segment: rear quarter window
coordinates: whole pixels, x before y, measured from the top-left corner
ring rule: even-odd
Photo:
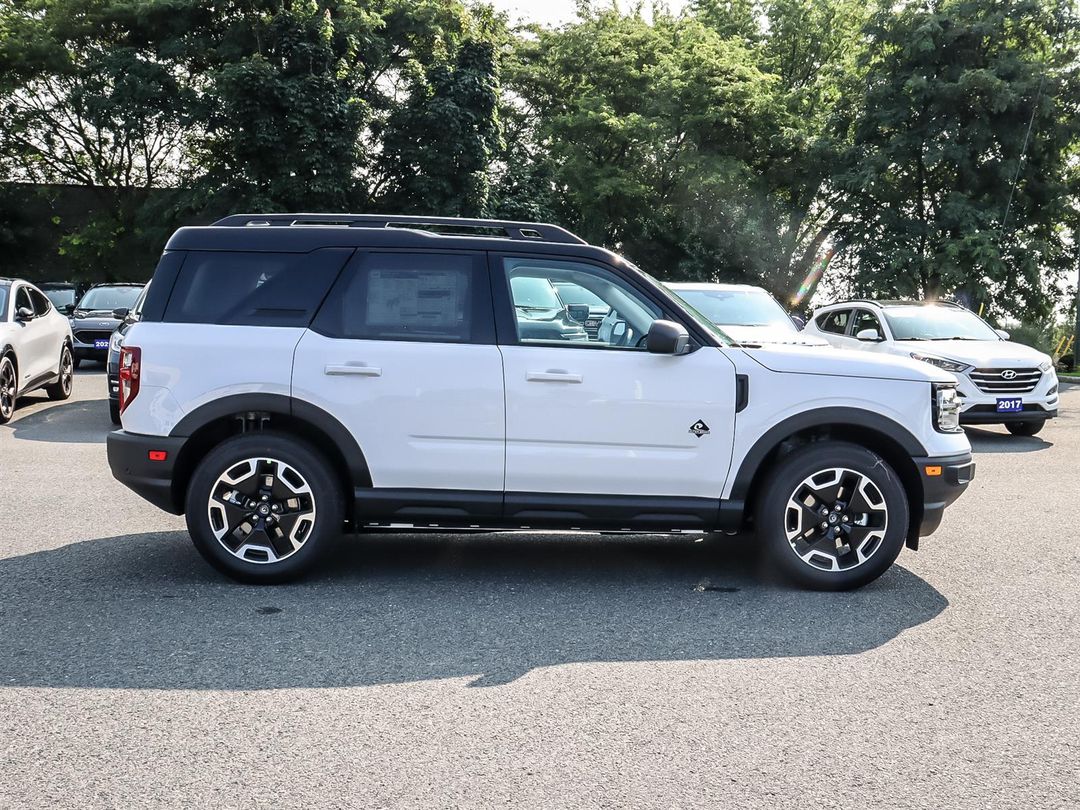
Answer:
[[[189,251],[180,267],[162,318],[165,322],[264,326],[307,327],[344,264],[354,251],[350,248],[327,248],[306,253],[234,252]]]

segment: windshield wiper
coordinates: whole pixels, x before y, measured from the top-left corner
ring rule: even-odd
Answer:
[[[935,341],[956,340],[962,340],[975,341],[979,340],[979,338],[960,336],[951,336],[949,337],[938,337],[929,339]]]

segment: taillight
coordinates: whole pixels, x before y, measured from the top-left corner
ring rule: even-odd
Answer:
[[[122,413],[139,392],[141,372],[141,349],[137,347],[122,346],[120,351],[119,372],[119,409]]]

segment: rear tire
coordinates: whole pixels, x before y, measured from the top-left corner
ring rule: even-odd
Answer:
[[[1019,436],[1034,436],[1040,432],[1045,425],[1046,419],[1036,420],[1020,422],[1014,422],[1006,423],[1006,428],[1012,435]]]
[[[74,362],[70,347],[65,344],[62,350],[58,367],[59,378],[57,382],[44,387],[50,400],[57,401],[67,400],[71,397],[73,388],[73,376]]]
[[[828,440],[807,445],[782,458],[764,481],[757,499],[755,515],[756,534],[769,561],[784,578],[801,586],[817,590],[845,590],[857,588],[876,579],[892,565],[905,543],[909,522],[908,496],[896,472],[877,454],[859,445]]]
[[[196,549],[215,568],[235,580],[253,584],[275,584],[295,580],[307,572],[343,534],[344,502],[341,486],[325,458],[309,444],[283,432],[265,431],[231,438],[213,449],[196,467],[186,495],[186,524]]]

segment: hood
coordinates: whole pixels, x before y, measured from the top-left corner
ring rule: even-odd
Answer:
[[[992,340],[949,340],[909,341],[895,341],[896,346],[912,352],[936,356],[965,363],[978,368],[1035,367],[1050,359],[1048,355],[1028,346],[1010,341]]]
[[[956,383],[955,377],[951,374],[926,363],[903,357],[876,354],[839,348],[824,352],[818,347],[793,345],[789,346],[776,345],[745,352],[747,356],[771,371],[785,373],[794,373],[862,378],[873,378],[927,382]]]
[[[740,344],[751,344],[755,345],[772,344],[784,344],[814,346],[830,346],[826,340],[807,333],[794,331],[772,326],[755,326],[718,324],[719,328],[727,335]]]

